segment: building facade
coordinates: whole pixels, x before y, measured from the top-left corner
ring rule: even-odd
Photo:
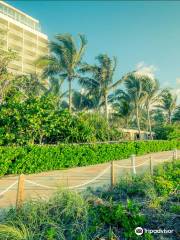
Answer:
[[[17,58],[9,64],[9,70],[14,73],[18,74],[22,74],[39,73],[41,70],[36,67],[34,63],[41,56],[48,54],[48,39],[47,35],[43,34],[40,27],[39,21],[31,17],[8,4],[0,0],[0,30],[3,34],[2,39],[2,46],[4,50],[11,49],[17,52]]]

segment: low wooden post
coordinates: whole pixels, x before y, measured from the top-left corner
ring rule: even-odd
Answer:
[[[177,160],[177,149],[174,149],[173,154],[173,160]]]
[[[22,173],[19,177],[18,184],[17,194],[16,203],[16,207],[19,208],[22,206],[24,199],[24,183],[25,177]]]
[[[132,171],[134,175],[136,175],[136,171],[135,162],[135,155],[131,155],[131,159]]]
[[[150,158],[150,174],[153,175],[153,167],[152,156],[150,156],[149,160]]]
[[[114,167],[114,161],[111,161],[111,188],[113,188],[115,184],[115,180]]]

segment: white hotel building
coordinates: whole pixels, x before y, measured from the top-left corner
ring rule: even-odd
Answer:
[[[48,54],[48,49],[47,45],[48,43],[48,39],[47,35],[43,34],[40,27],[39,21],[35,19],[21,11],[2,1],[0,1],[0,32],[3,32],[3,35],[0,39],[3,39],[3,46],[4,50],[11,49],[17,52],[18,56],[16,60],[12,61],[9,65],[9,70],[14,73],[21,74],[37,73],[41,70],[36,68],[34,63],[36,59],[43,55]]]

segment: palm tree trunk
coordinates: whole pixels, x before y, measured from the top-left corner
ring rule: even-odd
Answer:
[[[105,96],[105,114],[106,120],[108,123],[108,116],[109,118],[108,113],[108,103],[107,98],[107,94],[106,92],[104,98]]]
[[[171,123],[171,111],[169,109],[168,114],[168,121],[170,125]]]
[[[73,111],[72,110],[72,79],[70,78],[68,79],[69,85],[69,112]]]
[[[139,140],[141,140],[141,132],[140,125],[139,112],[138,106],[136,104],[136,117],[138,132],[139,136]]]
[[[150,136],[151,140],[153,140],[152,130],[151,121],[150,114],[149,107],[147,107],[147,113],[148,121]]]

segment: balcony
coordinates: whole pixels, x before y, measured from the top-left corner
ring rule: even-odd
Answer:
[[[11,62],[14,66],[15,65],[19,67],[22,67],[22,59],[21,58],[19,59],[14,60]]]
[[[20,38],[23,38],[23,32],[22,31],[18,31],[14,29],[9,29],[9,34],[15,35],[16,36]]]
[[[22,42],[14,40],[15,39],[9,39],[8,42],[8,48],[10,48],[18,52],[22,52]]]
[[[23,72],[28,73],[35,73],[36,72],[36,68],[34,66],[24,63],[23,66]]]
[[[36,49],[37,46],[35,41],[35,43],[30,41],[26,39],[24,39],[24,46],[28,46],[32,48]]]
[[[9,24],[9,28],[19,32],[22,32],[23,30],[23,29],[15,24],[11,23]]]
[[[30,54],[31,52],[31,56],[33,53],[35,56],[37,51],[36,47],[29,46],[26,42],[24,45],[24,49],[25,53],[27,50]]]
[[[37,59],[36,55],[30,56],[32,55],[29,55],[24,52],[23,58],[27,60],[27,61],[31,61],[31,63],[35,61]]]
[[[31,58],[31,57],[34,58],[36,57],[36,52],[26,48],[24,48],[24,55]],[[26,47],[26,46],[25,45],[25,47]]]
[[[23,63],[28,65],[29,66],[30,65],[33,69],[35,67],[35,63],[34,65],[35,59],[31,59],[23,58]]]
[[[29,31],[25,30],[24,31],[24,35],[31,38],[37,38],[37,35]]]
[[[8,67],[9,68],[14,69],[12,70],[22,71],[22,65],[20,65],[14,64],[13,62],[9,64]]]
[[[38,46],[38,52],[47,53],[48,51],[47,47],[42,47]]]
[[[46,48],[47,50],[48,46],[48,43],[47,42],[45,43],[41,41],[38,41],[38,46],[43,47],[41,48]]]
[[[7,31],[8,30],[8,26],[2,23],[0,23],[0,29],[3,31]]]
[[[35,37],[30,37],[24,34],[24,39],[26,40],[34,43],[35,42],[36,43],[37,42],[37,38]]]
[[[22,40],[23,40],[22,36],[15,34],[17,33],[9,32],[8,34],[8,38],[14,40],[21,42],[22,45]]]
[[[38,37],[38,42],[41,42],[45,44],[48,44],[48,40],[39,36]]]
[[[20,70],[19,68],[18,70],[8,67],[9,72],[10,72],[16,75],[21,75],[22,73],[22,69]]]

